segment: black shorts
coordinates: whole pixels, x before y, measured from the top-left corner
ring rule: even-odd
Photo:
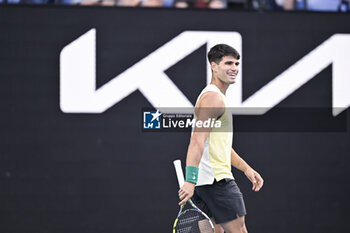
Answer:
[[[242,194],[236,183],[233,179],[224,179],[218,182],[216,181],[211,185],[196,186],[194,194],[192,200],[196,205],[199,208],[204,212],[210,217],[212,217],[217,224],[224,223],[236,219],[238,214],[239,217],[246,215],[246,210]]]

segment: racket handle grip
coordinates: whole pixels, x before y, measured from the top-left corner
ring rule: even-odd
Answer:
[[[179,186],[181,188],[184,183],[184,176],[181,164],[181,160],[176,160],[172,162],[174,163],[172,164],[174,164],[177,177]]]

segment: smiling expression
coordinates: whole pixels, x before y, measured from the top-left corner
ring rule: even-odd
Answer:
[[[239,60],[231,56],[224,56],[222,59],[218,64],[214,62],[210,63],[214,74],[219,80],[219,81],[229,85],[235,83],[235,81],[239,71]]]

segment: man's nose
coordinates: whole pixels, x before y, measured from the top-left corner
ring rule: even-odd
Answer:
[[[231,66],[231,69],[236,70],[238,69],[238,66],[234,64]]]

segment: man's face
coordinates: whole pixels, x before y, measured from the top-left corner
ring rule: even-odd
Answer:
[[[221,61],[217,64],[214,62],[211,64],[213,72],[216,74],[217,78],[223,82],[228,84],[232,84],[234,83],[239,71],[239,64],[240,64],[238,60],[231,56],[224,56]]]

